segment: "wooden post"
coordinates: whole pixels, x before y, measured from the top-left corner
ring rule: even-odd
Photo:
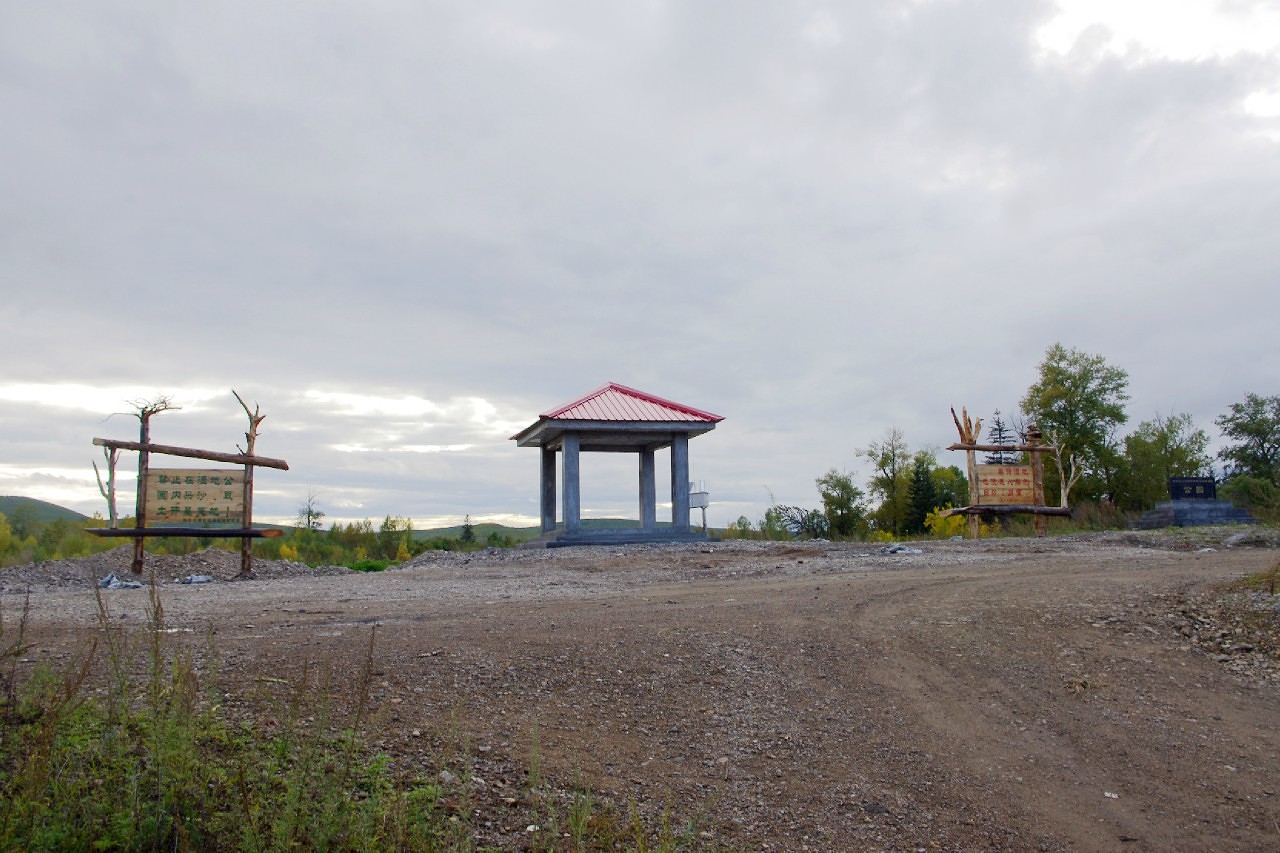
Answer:
[[[244,410],[249,420],[249,430],[245,433],[246,447],[243,452],[246,457],[253,457],[260,423],[266,417],[260,413],[260,408],[256,402],[253,412],[233,388],[232,392]],[[246,459],[244,482],[244,504],[243,527],[249,530],[252,526],[252,501],[254,464]],[[253,578],[252,570],[251,537],[242,538],[240,578]]]
[[[1042,433],[1038,426],[1030,423],[1027,428],[1027,443],[1032,449],[1029,453],[1032,468],[1033,498],[1036,506],[1045,506],[1043,468],[1043,461],[1042,454],[1033,449],[1041,445]],[[1035,533],[1039,537],[1047,536],[1048,526],[1048,520],[1046,515],[1037,514],[1033,516]]]
[[[953,406],[951,412],[962,443],[974,446],[980,436],[982,420],[980,418],[975,421],[968,416],[967,407],[962,407],[962,418],[956,414]],[[976,474],[976,451],[969,448],[966,452],[967,474],[969,485],[969,507],[976,507],[979,503],[980,492]],[[968,514],[969,539],[981,539],[981,520],[978,515]]]
[[[252,501],[254,466],[246,463],[244,478],[244,506],[242,527],[247,530],[252,528]],[[246,536],[242,540],[240,577],[252,578],[252,560],[251,547],[252,539]]]
[[[976,452],[972,450],[966,451],[967,473],[969,485],[969,506],[977,506],[980,501],[979,485],[976,474]],[[980,539],[981,533],[981,517],[970,513],[967,517],[969,535],[970,539]]]
[[[139,453],[138,478],[135,512],[135,527],[145,527],[147,510],[146,493],[149,465],[149,452],[143,448]],[[133,556],[131,571],[135,574],[142,574],[144,565],[144,547],[145,537],[140,536],[134,539]],[[150,413],[145,407],[139,412],[140,428],[140,444],[144,446],[149,444],[149,423]]]

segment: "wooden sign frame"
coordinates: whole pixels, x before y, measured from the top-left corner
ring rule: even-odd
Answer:
[[[942,516],[967,515],[969,524],[969,538],[978,539],[981,534],[980,516],[986,514],[1032,514],[1035,518],[1035,531],[1037,536],[1047,536],[1047,516],[1070,517],[1070,507],[1045,507],[1042,453],[1053,452],[1057,449],[1052,445],[1042,444],[1042,431],[1034,424],[1028,425],[1026,443],[1018,445],[990,445],[977,443],[982,420],[971,421],[966,410],[962,408],[963,423],[952,408],[952,413],[961,441],[946,447],[949,451],[964,450],[966,455],[970,505],[945,511]],[[1014,451],[1029,453],[1032,478],[1032,504],[982,504],[980,500],[980,485],[977,468],[976,455],[977,451],[990,452]]]
[[[233,454],[151,443],[148,417],[161,409],[142,408],[139,413],[141,439],[137,442],[95,438],[92,444],[109,449],[112,458],[117,450],[131,450],[139,453],[138,480],[134,528],[88,528],[89,533],[103,537],[128,537],[134,540],[133,572],[140,575],[144,567],[144,540],[149,537],[193,537],[238,538],[242,539],[240,577],[252,577],[251,540],[255,538],[275,538],[283,535],[283,530],[276,528],[254,528],[252,521],[253,472],[257,466],[288,470],[288,464],[284,460],[258,456],[253,452],[259,425],[264,418],[257,406],[252,413],[237,393],[232,391],[249,417],[250,429],[246,433],[247,447],[245,452]],[[151,453],[239,465],[245,469],[242,478],[242,510],[237,528],[219,528],[185,525],[158,527],[148,526],[148,485]]]

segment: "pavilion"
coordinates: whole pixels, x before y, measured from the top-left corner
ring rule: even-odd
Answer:
[[[707,540],[706,533],[690,528],[689,439],[713,430],[723,417],[611,382],[576,400],[541,414],[536,422],[510,438],[520,446],[541,447],[541,478],[540,497],[542,538],[535,543],[547,546]],[[597,528],[583,529],[581,515],[580,454],[584,452],[638,453],[639,527]],[[655,451],[670,447],[672,517],[670,527],[661,527],[657,524]],[[557,524],[557,454],[561,454],[562,526]]]

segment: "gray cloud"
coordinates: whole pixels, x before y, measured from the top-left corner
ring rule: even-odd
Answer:
[[[4,384],[81,382],[171,390],[240,388],[270,412],[263,452],[289,458],[295,470],[274,478],[263,511],[289,517],[310,487],[361,516],[533,513],[536,456],[458,416],[354,417],[305,393],[488,400],[500,421],[519,424],[610,379],[726,414],[728,421],[692,446],[695,474],[708,480],[726,518],[760,515],[767,486],[788,503],[815,503],[813,480],[831,466],[859,468],[856,452],[896,423],[916,447],[950,442],[949,405],[1014,411],[1046,346],[1058,341],[1103,355],[1132,374],[1132,421],[1184,409],[1203,427],[1247,390],[1271,394],[1279,208],[1276,120],[1247,113],[1243,99],[1280,81],[1275,52],[1187,62],[1095,50],[1087,32],[1067,55],[1046,54],[1034,40],[1053,3],[812,4],[584,4],[221,4],[201,9],[146,2],[22,4],[8,11],[0,42],[0,177],[0,278],[5,284]],[[80,416],[0,397],[7,465],[85,469],[102,410]],[[242,416],[231,397],[163,418],[163,430],[216,448],[237,439]],[[600,462],[599,506],[631,505],[634,485]]]

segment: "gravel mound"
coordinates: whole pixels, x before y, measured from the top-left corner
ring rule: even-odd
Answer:
[[[108,551],[84,557],[28,564],[0,570],[0,594],[17,594],[48,588],[89,588],[111,573],[122,579],[134,579],[131,569],[133,554],[132,545],[123,545]],[[146,555],[144,575],[139,580],[149,581],[152,576],[159,583],[169,583],[193,576],[208,576],[219,582],[235,581],[240,571],[240,553],[210,548],[186,555]],[[255,577],[262,579],[297,577],[318,577],[351,574],[352,570],[341,566],[312,567],[300,562],[266,560],[255,558],[252,563]]]

